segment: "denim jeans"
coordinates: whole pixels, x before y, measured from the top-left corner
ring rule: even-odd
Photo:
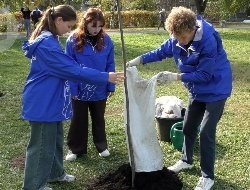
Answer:
[[[22,190],[42,190],[46,185],[49,180],[57,179],[65,175],[63,164],[63,129],[62,122],[30,122],[31,128],[31,134],[29,142],[27,147],[25,167],[24,176],[24,180]]]
[[[198,134],[198,128],[200,125],[200,165],[203,178],[204,177],[214,179],[215,150],[215,143],[216,127],[221,117],[223,112],[226,99],[214,102],[204,103],[206,102],[200,102],[190,99],[189,102],[184,119],[183,130],[184,136],[184,140],[181,160],[193,165],[193,157],[194,145],[196,138]]]
[[[24,25],[26,32],[26,37],[28,38],[31,34],[31,26],[30,19],[24,19]]]

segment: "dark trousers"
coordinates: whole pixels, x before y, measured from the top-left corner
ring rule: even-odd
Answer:
[[[75,154],[87,154],[88,132],[88,112],[90,112],[90,114],[92,122],[92,129],[93,141],[99,153],[107,149],[107,142],[105,128],[105,119],[104,117],[106,105],[106,98],[105,100],[95,101],[88,101],[72,100],[73,106],[73,117],[71,121],[69,132],[67,138],[67,144],[70,150]]]
[[[159,21],[158,27],[158,31],[161,26],[162,26],[164,30],[166,30],[165,25],[165,21]]]
[[[198,132],[198,128],[200,125],[200,165],[203,177],[214,179],[215,150],[215,145],[216,127],[222,115],[225,105],[226,99],[214,102],[207,103],[201,102],[196,101],[191,99],[189,102],[184,119],[183,130],[184,135],[183,154],[181,159],[189,164],[193,164],[193,153],[195,140],[197,136]]]

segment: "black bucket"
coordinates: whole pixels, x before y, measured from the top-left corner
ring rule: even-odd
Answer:
[[[157,124],[157,128],[159,139],[160,141],[171,142],[170,136],[170,132],[171,128],[175,123],[183,121],[183,118],[158,118],[156,117]]]

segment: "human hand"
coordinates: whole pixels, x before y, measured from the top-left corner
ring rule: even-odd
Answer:
[[[78,98],[79,97],[75,96],[70,97],[74,100],[78,100]]]
[[[177,73],[173,73],[168,71],[165,71],[158,73],[157,80],[159,83],[164,83],[170,81],[177,81],[180,77],[181,76]]]
[[[115,84],[120,82],[124,82],[123,81],[125,77],[124,78],[124,73],[122,72],[115,72],[117,73],[113,72],[109,72],[109,77],[108,81]]]
[[[114,92],[108,92],[108,97],[110,97],[114,95]]]
[[[130,67],[138,65],[142,62],[141,57],[142,56],[139,56],[135,58],[136,59],[130,60],[130,61],[126,63],[126,67]]]

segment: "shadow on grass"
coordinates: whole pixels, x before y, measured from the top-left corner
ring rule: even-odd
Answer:
[[[222,159],[226,153],[227,149],[224,145],[220,144],[217,143],[216,146],[216,154],[215,152],[216,156],[216,159]],[[199,156],[199,137],[197,137],[197,139],[195,143],[194,150],[194,156],[200,157]]]
[[[213,189],[214,190],[224,190],[222,189],[229,190],[242,190],[244,189],[237,184],[232,183],[228,181],[222,180],[224,179],[217,178],[215,179],[215,183]]]
[[[250,67],[249,62],[241,62],[240,64],[236,63],[238,64],[231,64],[233,73],[233,80],[235,81],[247,83],[250,82]]]
[[[232,183],[228,181],[226,181],[222,179],[215,177],[215,183],[212,189],[215,190],[242,190],[244,189],[237,184]],[[189,175],[195,177],[193,178],[197,178],[197,184],[200,176],[201,176],[201,172],[199,167],[197,166],[196,166],[192,168],[193,169],[182,171]],[[184,185],[183,190],[189,190],[194,189],[195,186],[189,184],[192,184],[184,179],[182,179]],[[195,184],[196,186],[196,183]]]
[[[218,144],[217,142],[216,147],[216,159],[222,159],[225,155],[227,150],[226,146],[222,145],[224,144]]]
[[[222,38],[222,40],[229,40],[236,39],[236,34],[235,34],[237,31],[237,41],[241,41],[245,42],[247,40],[249,33],[249,31],[247,30],[237,29],[233,29],[235,30],[232,30],[228,31],[230,30],[221,31],[220,34]]]

